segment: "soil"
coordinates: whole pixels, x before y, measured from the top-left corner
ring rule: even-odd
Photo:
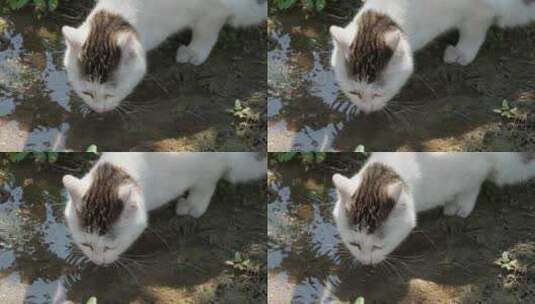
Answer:
[[[90,297],[96,297],[99,303],[218,303],[265,303],[267,294],[266,269],[266,225],[265,182],[235,186],[222,182],[219,186],[207,213],[197,220],[189,217],[176,217],[173,203],[150,214],[150,226],[125,254],[136,257],[134,262],[123,261],[124,267],[99,267],[89,262],[83,262],[73,253],[74,247],[63,219],[63,210],[67,194],[60,187],[63,168],[58,166],[45,166],[37,173],[35,164],[27,163],[23,165],[2,166],[2,180],[0,208],[0,302],[8,304],[21,303],[86,303]]]
[[[391,108],[395,115],[387,115],[383,112],[361,115],[337,87],[329,63],[332,48],[328,31],[330,25],[344,26],[351,20],[361,4],[355,1],[340,0],[330,2],[323,12],[305,14],[300,8],[287,11],[272,10],[268,26],[269,43],[268,48],[268,91],[268,148],[270,152],[281,152],[290,150],[311,151],[353,151],[361,144],[369,151],[526,151],[535,149],[535,25],[509,30],[494,28],[487,34],[487,39],[476,60],[468,66],[449,65],[442,62],[443,53],[447,44],[454,44],[458,39],[456,33],[447,33],[416,54],[416,71],[408,83],[393,100]],[[505,99],[509,108],[517,108],[512,115],[497,113]]]
[[[40,17],[31,10],[24,10],[14,13],[5,12],[0,19],[0,150],[7,151],[33,150],[84,151],[91,145],[96,145],[100,151],[184,151],[263,151],[266,146],[266,33],[263,26],[237,30],[229,28],[224,29],[216,46],[207,62],[197,67],[186,64],[176,64],[174,60],[178,45],[189,43],[191,33],[185,32],[170,38],[160,47],[149,53],[149,70],[144,80],[127,99],[132,104],[131,111],[126,115],[115,112],[102,114],[90,113],[81,109],[82,100],[70,89],[62,63],[64,50],[64,45],[60,30],[63,25],[79,26],[90,7],[85,2],[64,4],[55,12]],[[235,110],[236,100],[240,101],[241,109]]]
[[[419,225],[410,236],[394,253],[404,257],[403,262],[395,262],[392,267],[378,266],[360,266],[345,249],[339,237],[331,214],[335,201],[335,192],[329,179],[335,171],[349,175],[355,173],[366,158],[356,154],[341,153],[329,155],[323,164],[304,166],[295,161],[273,165],[270,173],[268,231],[269,246],[268,257],[268,298],[271,303],[355,303],[357,298],[362,297],[367,303],[535,303],[535,181],[521,185],[499,188],[489,183],[484,185],[473,213],[466,219],[444,216],[441,210],[435,210],[419,215]]]

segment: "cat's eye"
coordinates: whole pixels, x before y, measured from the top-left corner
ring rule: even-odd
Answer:
[[[105,248],[104,246],[104,252],[106,252],[110,250],[114,250],[116,248],[114,247],[110,247],[106,246]]]
[[[95,98],[94,97],[93,93],[86,91],[84,91],[81,93],[91,98]]]
[[[350,245],[357,248],[359,250],[361,250],[361,247],[359,243],[353,242],[349,242],[349,246]]]
[[[372,251],[379,250],[380,250],[384,247],[381,246],[378,246],[374,245],[372,248]]]
[[[87,243],[82,243],[81,246],[85,247],[93,251],[93,246],[91,244]]]
[[[107,99],[115,97],[116,96],[108,94],[103,97],[106,99]]]
[[[384,96],[382,94],[376,93],[372,95],[372,98],[378,98]]]
[[[362,98],[362,94],[358,91],[350,91],[349,93],[356,96],[360,98]]]

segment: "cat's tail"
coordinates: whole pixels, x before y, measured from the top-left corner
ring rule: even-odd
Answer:
[[[237,183],[246,182],[263,178],[265,178],[267,173],[267,159],[264,157],[260,157],[257,153],[251,152],[230,152],[229,155],[229,169],[226,174],[224,178],[232,183]]]
[[[497,185],[505,185],[523,182],[535,177],[535,152],[512,153],[508,152],[503,152],[499,153],[491,153],[494,159],[494,167],[492,179]]]

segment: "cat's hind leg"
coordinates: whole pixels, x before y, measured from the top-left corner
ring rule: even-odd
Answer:
[[[226,16],[212,15],[208,15],[198,20],[192,28],[192,42],[187,46],[183,45],[179,47],[176,57],[176,61],[179,63],[190,63],[194,65],[199,65],[205,62],[211,51],[218,39],[219,33],[224,24],[225,24]]]
[[[459,26],[459,40],[456,46],[451,45],[447,46],[444,55],[444,62],[449,63],[456,63],[464,66],[470,64],[475,58],[485,40],[487,32],[492,23],[492,15],[483,13],[480,13],[483,15],[478,16],[474,16]]]
[[[443,212],[446,215],[451,216],[456,215],[465,218],[469,216],[473,210],[477,201],[477,198],[480,191],[481,186],[476,187],[478,188],[467,190],[457,195],[455,200],[446,204],[444,207]]]
[[[202,181],[189,190],[189,195],[185,198],[181,198],[178,202],[176,206],[176,215],[190,215],[193,217],[197,218],[203,215],[207,209],[210,203],[212,197],[216,188],[217,182],[209,181]]]

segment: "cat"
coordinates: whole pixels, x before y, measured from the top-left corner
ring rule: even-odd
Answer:
[[[337,200],[333,213],[338,231],[345,245],[357,260],[363,264],[376,264],[382,262],[410,233],[417,223],[417,213],[442,206],[444,215],[456,215],[464,218],[470,215],[474,207],[483,182],[488,179],[500,186],[522,182],[535,177],[535,153],[437,153],[374,153],[356,175],[350,178],[335,173],[332,178],[337,192]]]
[[[69,197],[64,213],[69,230],[75,243],[92,262],[98,265],[106,265],[115,262],[123,252],[127,250],[147,227],[148,212],[182,196],[187,193],[187,197],[180,199],[175,210],[177,215],[189,215],[195,218],[202,216],[207,209],[219,179],[224,178],[233,183],[246,182],[266,177],[266,160],[257,158],[256,153],[186,153],[104,153],[88,173],[81,180],[68,174],[62,178]]]
[[[459,29],[460,38],[456,46],[447,46],[443,59],[446,63],[469,64],[474,60],[485,39],[486,33],[490,26],[509,27],[524,25],[535,20],[535,0],[367,0],[355,17],[345,28],[330,26],[330,32],[334,45],[331,62],[337,82],[344,93],[362,112],[367,113],[382,110],[394,96],[398,94],[413,73],[414,69],[414,53],[424,47],[437,36],[452,29]]]
[[[186,28],[191,28],[193,33],[191,43],[178,49],[175,60],[180,63],[202,64],[207,58],[218,39],[219,32],[225,23],[235,27],[249,26],[261,23],[267,16],[267,0],[155,0],[151,1],[137,0],[99,0],[95,7],[81,26],[77,28],[63,26],[62,31],[67,47],[64,59],[69,81],[75,91],[92,110],[99,113],[110,111],[118,107],[144,77],[147,67],[146,53],[156,47],[169,36]]]

